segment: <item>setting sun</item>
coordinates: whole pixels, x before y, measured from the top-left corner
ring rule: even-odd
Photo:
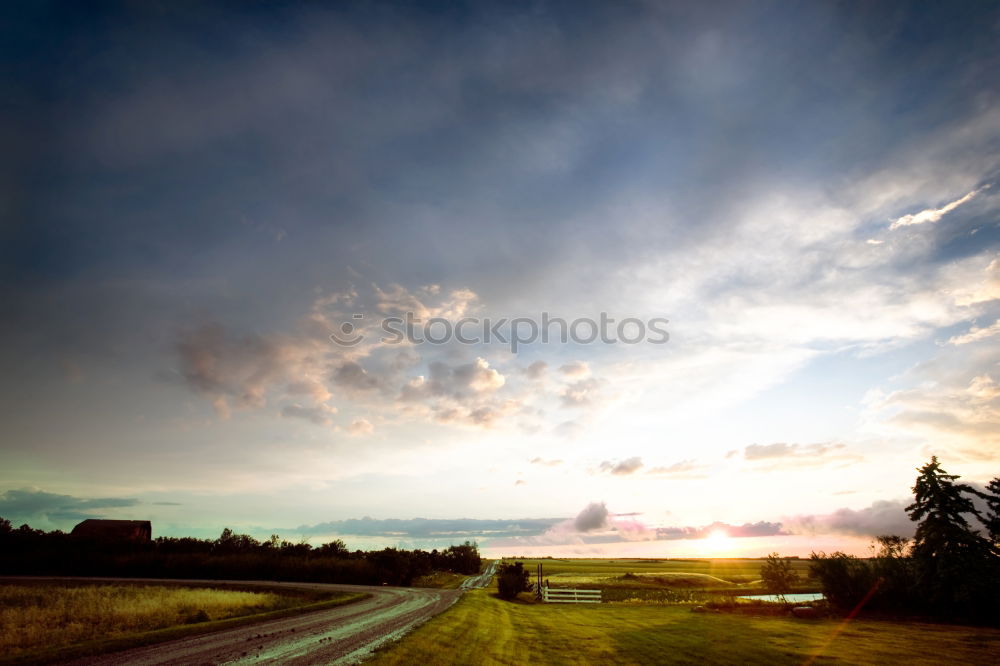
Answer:
[[[711,532],[705,537],[703,546],[705,550],[713,554],[717,554],[731,549],[731,539],[726,531],[721,529],[718,529]]]

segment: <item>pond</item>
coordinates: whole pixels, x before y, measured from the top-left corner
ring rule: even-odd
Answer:
[[[784,595],[784,599],[790,603],[795,603],[820,600],[824,598],[822,593],[792,593]],[[743,599],[758,600],[770,602],[780,602],[781,600],[778,595],[768,594],[750,595],[737,597]]]

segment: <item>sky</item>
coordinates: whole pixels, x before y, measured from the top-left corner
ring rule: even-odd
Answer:
[[[89,517],[151,519],[155,535],[215,537],[224,528],[315,543],[342,537],[350,547],[439,547],[473,538],[488,555],[727,556],[841,550],[861,554],[878,533],[913,534],[905,509],[918,466],[937,454],[946,470],[979,485],[1000,474],[1000,10],[990,3],[623,2],[9,3],[0,12],[3,113],[0,170],[0,517],[63,531]],[[608,336],[588,335],[601,316],[614,321]],[[550,339],[528,339],[547,320]]]

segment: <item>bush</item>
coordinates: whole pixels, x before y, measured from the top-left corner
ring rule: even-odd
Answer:
[[[784,595],[791,591],[792,587],[798,580],[798,574],[793,570],[790,562],[786,559],[781,558],[778,553],[772,553],[768,557],[760,572],[765,587],[769,592],[778,596],[784,601]]]
[[[521,592],[530,592],[533,587],[529,581],[531,576],[528,571],[524,569],[521,562],[510,564],[501,564],[498,570],[498,591],[501,598],[510,600],[514,598]]]

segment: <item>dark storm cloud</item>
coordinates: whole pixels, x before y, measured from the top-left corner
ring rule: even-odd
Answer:
[[[14,207],[3,233],[12,320],[32,324],[30,339],[22,326],[2,330],[25,345],[93,343],[123,353],[145,341],[136,330],[171,330],[180,319],[208,311],[228,325],[286,320],[318,284],[343,285],[352,266],[371,279],[409,284],[455,275],[491,299],[517,293],[566,260],[591,268],[573,279],[581,289],[601,281],[607,266],[695,242],[739,219],[730,206],[766,171],[791,178],[859,170],[912,136],[976,111],[969,90],[988,90],[995,52],[974,6],[906,12],[874,7],[847,11],[822,4],[772,11],[766,3],[699,6],[554,2],[526,5],[471,5],[448,11],[411,6],[374,9],[360,2],[331,8],[247,5],[165,7],[109,3],[83,9],[72,3],[9,7],[3,50],[13,78],[7,162],[4,202]],[[698,226],[663,220],[618,231],[584,213],[614,203],[621,193],[651,189],[671,192],[671,207]],[[950,53],[979,52],[978,64],[962,66]],[[980,229],[975,242],[994,242],[991,229]],[[902,112],[898,96],[922,99]],[[569,404],[588,402],[573,392]]]
[[[905,509],[911,500],[879,500],[862,509],[841,508],[830,514],[818,515],[806,515],[787,518],[785,522],[793,533],[844,534],[854,536],[866,536],[895,535],[908,537],[913,535],[916,524],[910,521]]]
[[[132,498],[83,498],[31,489],[17,489],[3,492],[0,496],[0,515],[15,523],[22,522],[31,523],[40,519],[45,523],[64,526],[71,521],[77,521],[89,518],[102,517],[106,509],[116,509],[136,506],[140,502]]]
[[[309,535],[319,535],[334,534],[348,536],[381,537],[397,537],[409,539],[425,539],[452,538],[458,541],[468,538],[497,538],[542,533],[561,519],[521,519],[499,520],[475,519],[378,519],[365,517],[360,519],[352,519],[301,526],[287,531]]]

